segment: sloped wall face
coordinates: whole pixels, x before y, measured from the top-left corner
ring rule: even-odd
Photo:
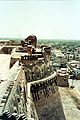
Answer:
[[[54,85],[54,87],[51,86],[47,87],[47,92],[46,92],[48,94],[45,94],[45,93],[44,91],[37,94],[39,94],[39,99],[36,101],[35,102],[36,109],[39,119],[40,120],[66,120],[65,117],[63,110],[63,108],[61,102],[60,97],[57,86]]]

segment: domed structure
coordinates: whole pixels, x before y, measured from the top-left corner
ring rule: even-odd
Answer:
[[[28,43],[35,46],[36,48],[37,41],[37,37],[35,35],[32,35],[28,36],[25,40],[25,42],[29,42]]]

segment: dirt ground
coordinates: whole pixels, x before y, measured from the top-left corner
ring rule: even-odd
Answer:
[[[80,107],[80,102],[79,104],[80,97],[78,96],[80,96],[76,90],[75,89],[67,88],[63,87],[63,89],[61,86],[58,90],[60,94],[61,98],[61,100],[64,112],[66,119],[67,120],[80,120],[80,109],[79,111]]]

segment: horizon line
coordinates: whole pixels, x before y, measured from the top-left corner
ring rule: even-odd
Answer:
[[[40,38],[36,40],[80,40],[80,39],[71,39],[63,38],[65,39],[61,38]],[[0,41],[2,38],[2,40],[6,40],[10,39],[8,40],[12,39],[13,40],[17,39],[20,40],[18,39],[23,40],[26,38],[14,37],[0,37]]]

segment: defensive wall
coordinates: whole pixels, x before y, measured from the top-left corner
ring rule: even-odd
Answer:
[[[26,118],[29,120],[65,120],[65,118],[61,102],[60,97],[58,90],[58,86],[57,88],[55,81],[56,77],[56,73],[55,72],[51,75],[48,77],[41,79],[37,81],[36,80],[33,82],[27,82],[24,71],[23,66],[19,66],[18,60],[17,62],[10,70],[8,76],[8,80],[6,81],[3,80],[4,86],[5,88],[1,97],[0,98],[0,118],[4,118],[6,116],[7,118],[11,117],[15,117],[15,119],[13,120],[18,120],[22,117],[23,120]],[[0,91],[1,93],[1,89]],[[21,116],[22,114],[23,116]],[[6,120],[5,118],[4,120]],[[23,117],[24,116],[24,118]]]

